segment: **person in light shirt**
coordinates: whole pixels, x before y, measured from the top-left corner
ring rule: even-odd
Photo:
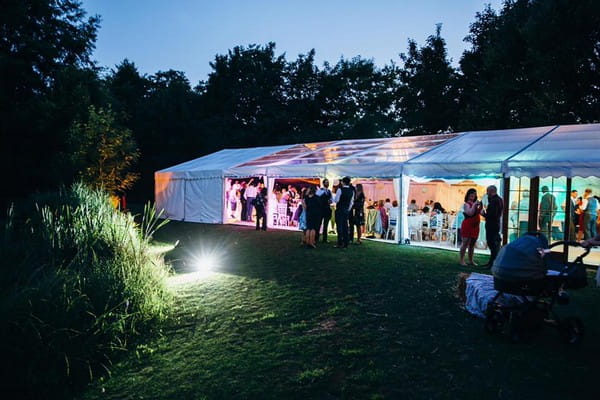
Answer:
[[[253,202],[257,195],[258,191],[256,184],[251,181],[250,181],[245,191],[245,195],[247,202],[247,214],[244,218],[248,221],[251,222],[253,221],[252,217],[254,209],[254,205]]]
[[[416,202],[416,199],[412,199],[410,202],[410,203],[407,208],[409,212],[413,213],[418,211],[419,209],[419,208]]]
[[[385,209],[389,211],[392,207],[393,207],[390,199],[386,197],[384,205]]]

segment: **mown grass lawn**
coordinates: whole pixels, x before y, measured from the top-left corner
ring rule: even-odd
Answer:
[[[312,250],[299,247],[299,232],[259,232],[243,227],[194,224],[171,222],[155,238],[163,242],[181,241],[180,246],[169,255],[180,275],[174,278],[173,287],[176,292],[176,303],[171,321],[159,333],[148,337],[112,367],[112,376],[97,381],[82,395],[82,399],[153,399],[290,398],[491,399],[541,399],[596,398],[600,363],[600,289],[588,288],[571,293],[571,305],[556,308],[560,315],[578,314],[586,323],[586,338],[580,347],[562,345],[555,330],[546,327],[531,344],[514,345],[504,336],[490,336],[484,333],[482,322],[466,313],[453,295],[458,271],[457,253],[371,242],[345,250],[335,249],[331,243]],[[190,270],[193,256],[213,249],[224,252],[219,273],[186,283],[183,274]]]

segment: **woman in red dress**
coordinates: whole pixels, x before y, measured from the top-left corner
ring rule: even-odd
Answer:
[[[465,218],[462,223],[461,228],[462,244],[460,250],[460,264],[463,266],[467,266],[464,261],[465,253],[468,247],[468,256],[470,265],[478,265],[473,261],[474,247],[479,235],[480,221],[480,214],[482,207],[481,203],[477,199],[477,194],[476,189],[472,188],[467,191],[465,198],[465,202],[463,207],[463,211]]]

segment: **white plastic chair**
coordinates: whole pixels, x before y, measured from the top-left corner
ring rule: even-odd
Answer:
[[[415,240],[422,241],[422,232],[423,220],[422,216],[409,216],[408,219],[408,223],[409,237],[411,240],[415,237]]]
[[[390,234],[394,235],[395,233],[397,223],[397,219],[394,219],[390,218],[389,220],[388,227],[385,233],[385,239],[387,240]]]
[[[445,227],[443,231],[446,236],[446,242],[448,243],[452,243],[452,245],[456,247],[457,243],[457,225],[456,227],[457,216],[455,215],[450,215],[448,221],[447,226]]]

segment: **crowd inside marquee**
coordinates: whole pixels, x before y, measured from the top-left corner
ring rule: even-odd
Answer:
[[[366,180],[348,178],[348,186],[352,193],[351,204],[347,204],[347,216],[340,214],[336,194],[344,188],[343,179],[338,179],[332,186],[327,179],[276,179],[269,191],[263,176],[228,180],[225,192],[225,220],[230,223],[240,223],[256,225],[256,229],[265,230],[270,227],[303,231],[302,243],[311,247],[316,246],[318,240],[327,241],[328,235],[340,233],[340,247],[346,246],[342,230],[347,233],[347,243],[360,244],[364,238],[390,240],[395,240],[398,235],[397,227],[402,209],[392,187],[391,182],[375,184]],[[511,193],[510,202],[502,200],[499,215],[495,215],[497,238],[489,239],[485,221],[489,219],[490,196],[487,187],[497,188],[494,181],[467,181],[451,184],[437,180],[426,182],[413,182],[404,210],[408,224],[408,239],[414,243],[427,243],[456,248],[468,256],[467,263],[473,263],[474,249],[496,251],[500,237],[503,212],[508,213],[509,242],[524,234],[529,204],[529,190],[525,189]],[[596,236],[597,226],[600,222],[598,215],[598,198],[589,187],[580,191],[573,189],[570,194],[570,226],[564,227],[564,216],[567,198],[564,190],[544,185],[540,189],[538,205],[538,228],[551,240],[561,240],[566,229],[570,240],[586,240]],[[470,192],[475,194],[470,200],[466,194]],[[467,265],[461,256],[460,264]]]

